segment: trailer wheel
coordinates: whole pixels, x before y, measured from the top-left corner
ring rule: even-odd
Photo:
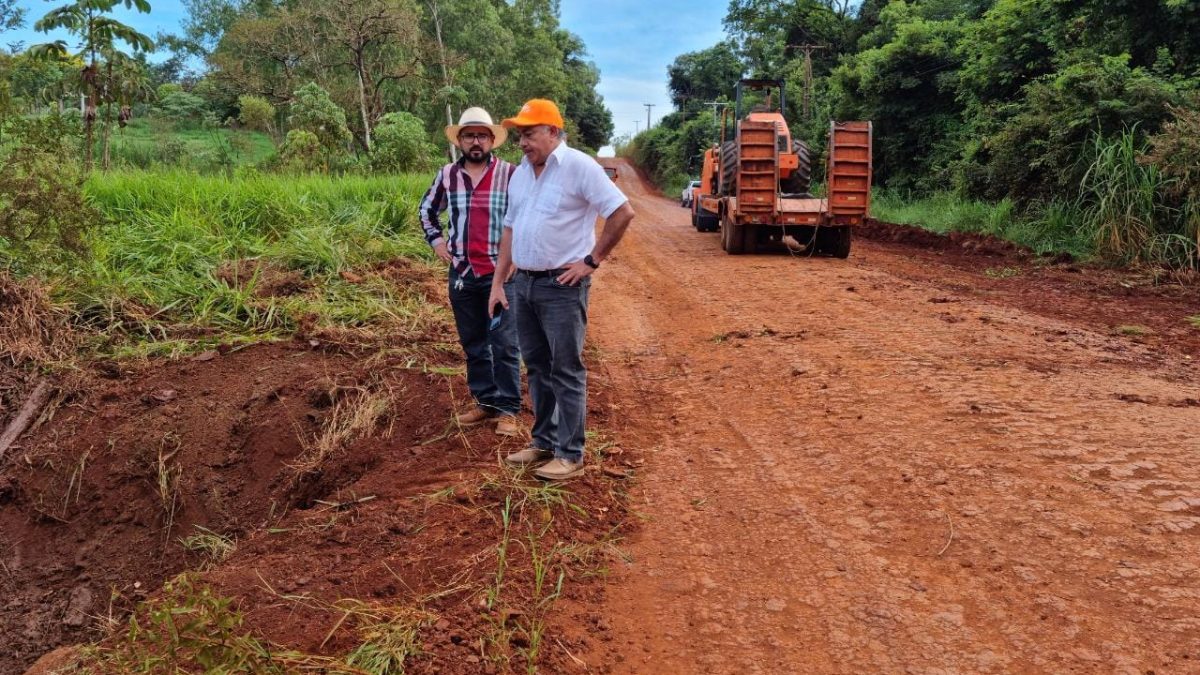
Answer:
[[[727,141],[721,144],[720,150],[721,174],[720,190],[722,195],[727,196],[734,195],[736,191],[738,160],[737,144],[733,141]]]
[[[722,247],[729,255],[739,255],[745,252],[745,236],[747,227],[733,222],[733,221],[727,218],[721,222],[722,243]]]
[[[816,246],[818,252],[827,254],[837,258],[846,259],[850,253],[852,236],[850,226],[843,225],[835,227],[823,227],[818,230]]]
[[[785,194],[800,195],[807,195],[810,189],[811,177],[811,154],[806,144],[799,140],[793,140],[793,152],[798,156],[798,167],[789,177],[780,180],[780,191]]]

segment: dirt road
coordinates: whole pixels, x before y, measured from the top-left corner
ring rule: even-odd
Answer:
[[[633,559],[611,585],[606,611],[616,637],[613,671],[637,673],[988,672],[1197,672],[1200,668],[1200,413],[1196,366],[1188,354],[1144,345],[1105,326],[1067,320],[1022,308],[1021,293],[976,293],[983,272],[954,268],[895,246],[857,240],[850,260],[725,255],[715,234],[697,234],[677,202],[657,195],[623,165],[621,184],[639,213],[635,225],[599,277],[593,294],[590,339],[610,365],[617,427],[647,450],[634,501],[646,524],[628,547]]]

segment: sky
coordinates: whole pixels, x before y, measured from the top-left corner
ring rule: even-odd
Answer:
[[[678,55],[711,47],[725,37],[722,21],[729,4],[724,0],[700,0],[696,2],[681,0],[561,0],[561,26],[583,38],[591,61],[600,69],[601,79],[597,89],[614,118],[614,138],[645,128],[647,117],[646,103],[655,104],[650,110],[651,124],[672,110],[667,89],[667,67]],[[120,8],[113,13],[117,18],[152,37],[159,32],[177,33],[186,13],[181,2],[166,0],[149,0],[154,10],[148,15]],[[0,39],[5,43],[20,41],[27,45],[69,36],[40,34],[32,31],[32,24],[50,9],[64,4],[63,0],[19,0],[19,5],[28,9],[25,28],[4,34]]]

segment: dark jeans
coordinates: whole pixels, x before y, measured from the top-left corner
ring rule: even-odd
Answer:
[[[534,446],[554,452],[556,457],[575,462],[582,461],[585,439],[587,373],[582,360],[591,277],[584,278],[577,286],[563,286],[551,277],[534,278],[519,272],[514,279],[510,303],[516,310],[521,350],[526,366],[535,419],[532,433]]]
[[[520,354],[517,341],[517,325],[511,309],[503,313],[500,325],[494,330],[489,330],[490,317],[487,304],[490,293],[493,274],[479,277],[469,274],[461,277],[452,267],[449,274],[449,295],[461,344],[466,356],[468,388],[480,407],[495,414],[516,414],[520,408]],[[511,282],[505,285],[508,293],[512,286]]]

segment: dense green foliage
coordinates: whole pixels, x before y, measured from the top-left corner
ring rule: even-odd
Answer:
[[[1195,130],[1195,104],[1200,82],[1200,4],[1191,0],[993,0],[868,0],[860,4],[826,0],[732,0],[726,18],[727,40],[701,51],[679,56],[667,70],[675,111],[624,146],[661,183],[676,184],[697,170],[696,124],[709,113],[708,102],[731,100],[738,76],[787,79],[787,115],[794,132],[820,154],[830,119],[874,121],[875,183],[891,191],[883,202],[895,205],[896,197],[966,204],[1000,203],[1006,216],[1042,237],[1033,247],[1059,246],[1120,261],[1139,260],[1196,264],[1198,155],[1185,130]],[[813,74],[806,118],[804,101],[806,68]]]
[[[594,150],[608,143],[614,125],[595,88],[600,77],[580,38],[559,26],[557,0],[292,0],[188,0],[181,34],[149,38],[114,18],[115,9],[152,10],[146,0],[76,0],[48,12],[34,24],[42,31],[65,29],[75,37],[35,46],[23,52],[0,53],[0,141],[14,117],[78,111],[83,141],[79,152],[87,169],[94,160],[104,169],[129,164],[170,164],[172,155],[190,169],[227,169],[236,162],[197,162],[178,152],[179,143],[168,143],[162,152],[123,157],[117,133],[135,119],[149,120],[154,128],[188,132],[226,127],[263,132],[277,145],[278,156],[260,161],[260,167],[342,172],[392,171],[433,165],[448,153],[440,131],[466,107],[483,105],[497,118],[512,116],[529,97],[547,97],[558,101],[575,146]],[[322,148],[319,159],[298,161],[305,136],[286,140],[293,129],[316,135]],[[11,0],[0,0],[0,32],[21,24],[26,18]]]

